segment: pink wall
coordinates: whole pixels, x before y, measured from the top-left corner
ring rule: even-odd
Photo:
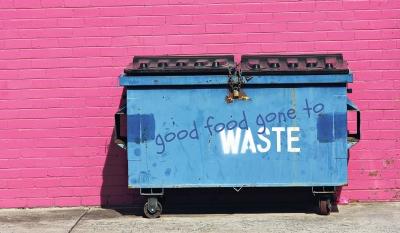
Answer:
[[[400,200],[400,19],[400,0],[344,1],[275,1],[253,0],[166,0],[144,1],[120,0],[1,0],[0,8],[0,207],[74,206],[108,204],[128,204],[134,202],[136,192],[126,190],[126,156],[112,145],[113,115],[117,108],[122,90],[118,85],[117,77],[133,55],[232,53],[238,56],[245,53],[314,53],[337,52],[343,53],[355,75],[354,92],[351,97],[363,111],[363,141],[352,150],[349,165],[349,185],[341,193],[341,202],[356,200]]]

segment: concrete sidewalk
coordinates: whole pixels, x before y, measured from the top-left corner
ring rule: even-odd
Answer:
[[[352,204],[339,207],[339,213],[333,213],[329,216],[321,216],[311,213],[268,213],[234,214],[165,214],[159,219],[147,219],[131,214],[129,210],[123,209],[118,210],[97,208],[59,208],[37,209],[8,209],[0,210],[0,232],[38,232],[42,233],[51,232],[134,232],[227,232],[347,232],[400,232],[400,202],[395,203],[382,203]]]

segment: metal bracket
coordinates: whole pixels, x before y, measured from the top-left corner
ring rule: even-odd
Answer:
[[[348,133],[348,141],[347,145],[348,149],[349,149],[360,141],[361,137],[361,116],[360,109],[349,99],[347,99],[347,110],[350,111],[355,111],[357,115],[357,118],[356,133]]]
[[[140,188],[140,195],[147,196],[160,196],[164,195],[164,188]]]
[[[240,192],[243,187],[243,186],[239,187],[233,187],[233,188],[236,192]]]
[[[148,209],[151,213],[155,213],[157,208],[158,201],[157,197],[149,197],[148,200]]]
[[[115,137],[114,141],[117,145],[123,149],[127,150],[127,140],[126,136],[122,136],[121,133],[121,121],[124,116],[126,116],[126,110],[127,112],[126,105],[123,105],[115,114]],[[126,118],[125,119],[126,121]]]
[[[336,187],[328,186],[321,186],[319,187],[310,187],[312,188],[312,192],[315,197],[315,195],[328,194],[335,194],[336,192]]]

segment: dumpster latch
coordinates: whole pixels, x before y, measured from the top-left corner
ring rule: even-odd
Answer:
[[[248,81],[253,77],[242,76],[241,68],[237,65],[235,69],[229,69],[228,82],[228,94],[225,98],[226,102],[228,103],[232,103],[235,99],[240,100],[250,100],[250,97],[246,95],[242,88],[246,82],[247,81]]]

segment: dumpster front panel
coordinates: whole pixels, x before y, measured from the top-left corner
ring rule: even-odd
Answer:
[[[308,85],[274,86],[264,85],[246,86],[244,90],[250,100],[236,100],[232,103],[226,103],[227,90],[225,86],[199,86],[144,88],[130,87],[127,92],[128,137],[128,153],[129,187],[136,188],[209,187],[236,187],[249,186],[254,187],[311,186],[339,186],[347,183],[347,123],[346,106],[347,100],[345,84],[319,85]]]

